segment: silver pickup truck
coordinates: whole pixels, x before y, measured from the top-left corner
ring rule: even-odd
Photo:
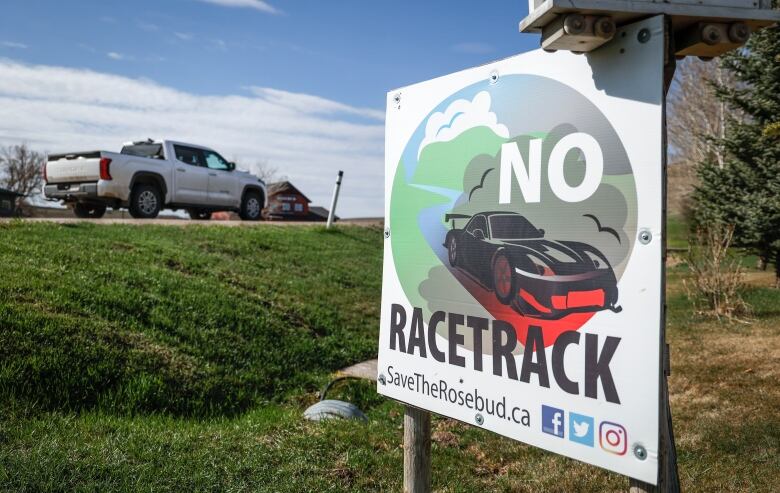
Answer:
[[[236,170],[235,164],[226,160],[212,149],[195,145],[164,140],[160,141],[147,140],[125,144],[119,153],[97,151],[49,155],[43,172],[45,181],[44,194],[48,199],[60,199],[72,207],[76,217],[97,218],[104,216],[107,207],[128,209],[132,217],[144,219],[156,217],[163,208],[187,210],[192,219],[209,219],[213,211],[236,211],[243,220],[259,220],[266,205],[266,187],[264,181],[249,173]]]

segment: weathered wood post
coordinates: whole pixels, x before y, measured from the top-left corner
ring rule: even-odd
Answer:
[[[652,493],[657,491],[656,487],[650,484],[631,478],[629,478],[629,493]]]
[[[405,409],[404,426],[404,493],[427,493],[431,491],[431,413],[407,405]]]

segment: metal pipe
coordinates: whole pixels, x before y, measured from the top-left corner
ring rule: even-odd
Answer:
[[[339,194],[343,175],[343,171],[339,171],[337,181],[335,186],[331,205],[328,217],[327,224],[326,228],[329,229],[334,221],[335,215],[335,211],[337,204]]]

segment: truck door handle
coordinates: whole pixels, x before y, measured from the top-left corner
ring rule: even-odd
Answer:
[[[209,173],[209,176],[215,177],[218,175],[215,173]]]
[[[187,171],[183,168],[177,168],[177,171],[180,172],[185,172]]]

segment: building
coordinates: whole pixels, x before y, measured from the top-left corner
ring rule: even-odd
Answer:
[[[328,211],[322,207],[310,206],[311,200],[307,197],[289,181],[282,182],[272,183],[267,186],[268,200],[268,205],[264,212],[264,217],[268,220],[305,221],[327,221]]]
[[[327,221],[330,212],[326,208],[317,206],[310,206],[310,219],[308,220],[315,221]],[[334,222],[340,220],[339,216],[335,215],[334,218]]]
[[[22,197],[22,195],[12,191],[0,188],[0,217],[9,217],[17,215],[18,211],[16,206],[16,202],[19,197]]]
[[[266,218],[272,220],[298,220],[306,218],[309,213],[309,204],[312,202],[303,193],[288,181],[283,181],[269,184],[267,188],[268,200],[268,205],[265,211]]]

